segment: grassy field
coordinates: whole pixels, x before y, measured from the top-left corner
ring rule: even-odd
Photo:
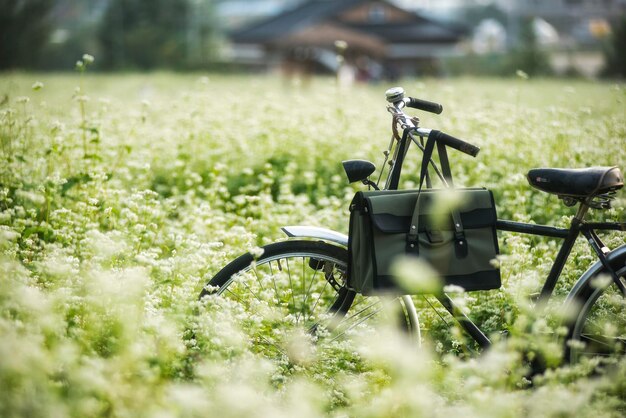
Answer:
[[[559,367],[561,347],[554,337],[554,318],[535,318],[526,295],[538,291],[557,247],[555,242],[512,234],[501,236],[503,289],[459,296],[489,332],[507,328],[511,337],[480,357],[465,355],[464,338],[456,328],[448,329],[431,308],[419,313],[427,340],[419,350],[393,329],[381,328],[379,338],[349,340],[329,352],[310,347],[306,361],[280,363],[260,357],[251,346],[237,309],[217,302],[197,303],[198,292],[219,269],[238,254],[282,238],[280,225],[315,224],[347,233],[348,204],[358,186],[347,185],[340,161],[363,157],[381,165],[389,140],[390,116],[385,112],[384,84],[338,89],[332,79],[315,79],[303,86],[268,76],[146,74],[108,75],[88,74],[2,74],[0,86],[0,416],[133,416],[310,417],[485,416],[502,417],[623,416],[626,412],[626,361],[604,376],[593,376],[588,365]],[[555,197],[530,189],[524,174],[533,167],[626,166],[626,85],[570,80],[517,79],[402,80],[408,95],[444,103],[443,115],[419,114],[423,125],[467,140],[483,148],[477,159],[451,152],[453,171],[460,185],[489,187],[495,194],[500,218],[564,226],[574,213]],[[559,300],[592,260],[590,251],[580,242],[556,292]],[[523,355],[541,352],[553,367],[530,384]],[[626,194],[620,191],[611,210],[592,213],[592,218],[625,221]],[[404,187],[415,186],[419,161],[416,154],[406,162]],[[624,244],[623,234],[606,237],[611,247]],[[427,308],[427,303],[416,297],[416,305]]]

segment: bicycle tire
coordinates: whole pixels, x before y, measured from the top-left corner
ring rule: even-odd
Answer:
[[[605,269],[599,269],[596,273],[589,277],[573,298],[574,304],[578,309],[569,321],[567,338],[565,344],[565,360],[573,365],[587,359],[595,361],[595,371],[603,371],[609,364],[617,362],[626,355],[626,298]],[[611,260],[610,264],[623,284],[626,284],[626,251],[621,251],[619,256]],[[621,246],[619,250],[626,248]]]
[[[288,336],[294,332],[300,331],[309,336],[318,344],[322,338],[325,342],[332,342],[372,324],[388,304],[377,297],[362,297],[346,287],[347,253],[345,248],[320,241],[290,240],[262,246],[263,254],[255,258],[251,253],[246,253],[229,263],[210,280],[200,294],[200,299],[210,295],[230,298],[244,311],[242,316],[252,319],[245,327],[251,335],[254,350],[270,357],[288,355]],[[400,314],[400,326],[412,335],[418,335],[419,326],[411,297],[397,297],[390,300]]]

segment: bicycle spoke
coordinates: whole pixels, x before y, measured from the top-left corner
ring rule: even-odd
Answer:
[[[262,335],[259,335],[256,337],[264,341],[269,345],[273,346],[274,347],[283,354],[285,354],[285,351],[280,347]],[[229,292],[234,298],[245,306],[245,302],[238,296],[229,290],[227,288],[227,292]],[[255,310],[254,310],[250,313],[253,315],[260,315],[258,316],[265,317],[259,311]]]
[[[229,289],[226,289],[226,292],[230,293],[235,299],[243,305],[245,306],[248,305],[248,308],[251,309],[250,303],[245,303],[247,302]],[[264,316],[257,310],[253,310],[251,313],[251,315],[255,315]]]
[[[236,283],[240,283],[241,284],[248,289],[248,290],[258,301],[262,301],[260,297],[246,284],[244,280],[240,280]],[[232,293],[227,287],[226,290],[228,290]]]
[[[267,344],[268,345],[275,348],[278,352],[285,356],[288,356],[287,352],[282,349],[282,348],[270,341],[268,339],[261,335],[257,336],[257,338],[266,342]]]
[[[625,348],[626,339],[622,337],[609,337],[601,335],[591,334],[581,334],[580,339],[588,345],[591,344],[591,346],[600,348],[601,347],[606,347],[607,351],[609,351],[614,348],[616,344],[622,344],[622,352]]]
[[[287,267],[287,272],[289,279],[289,284],[291,292],[291,297],[293,305],[293,309],[295,312],[296,308],[295,299],[293,286],[292,281],[291,271],[289,263],[289,259],[285,259],[285,263]]]
[[[445,325],[446,327],[450,327],[450,325],[435,307],[425,295],[422,295],[422,297],[428,304],[436,314],[442,321]]]
[[[275,276],[273,272],[272,263],[270,262],[269,261],[268,265],[270,269],[270,274],[272,278],[273,285],[275,292],[275,296],[277,303],[280,301],[280,298],[278,290],[276,285],[276,281]]]
[[[355,313],[351,314],[349,317],[345,318],[345,321],[347,321],[359,315],[369,309],[373,307],[382,303],[379,298],[378,300],[370,305],[369,305]],[[364,302],[362,301],[358,303],[361,304]]]
[[[356,327],[369,319],[384,309],[384,307],[381,307],[380,309],[369,314],[351,326],[340,333],[330,340],[330,342],[333,342],[338,339],[338,338],[343,336],[348,332]]]
[[[304,298],[302,307],[301,311],[303,318],[304,316],[304,309],[306,305],[307,299],[312,287],[315,282],[315,279],[317,275],[318,270],[316,269],[315,269],[309,285],[308,289],[304,295]],[[303,284],[305,283],[304,276],[304,262],[303,265]],[[311,312],[312,313],[314,312],[315,306],[314,306]],[[304,291],[304,287],[303,285],[303,289]]]
[[[253,271],[261,289],[261,291],[265,290],[262,284],[261,280],[258,275],[258,273],[256,269],[252,269],[252,271]]]
[[[304,310],[306,301],[305,290],[306,283],[305,278],[305,259],[303,256],[302,261],[302,274],[301,276],[303,296],[303,300],[300,311],[302,315],[303,317],[304,315]],[[300,317],[299,313],[296,317],[296,322],[298,322]]]
[[[333,329],[334,332],[340,327],[348,323],[354,319],[359,318],[355,324],[351,325],[340,334],[337,336],[342,336],[348,331],[359,325],[373,316],[381,312],[385,307],[385,306],[379,298],[377,301],[354,313],[347,317],[342,318],[342,319]],[[369,313],[364,316],[360,315],[367,311],[374,309],[378,305],[382,305],[379,309],[373,310],[375,311]]]
[[[329,284],[329,283],[327,280],[315,303],[311,311],[314,312],[325,291]]]

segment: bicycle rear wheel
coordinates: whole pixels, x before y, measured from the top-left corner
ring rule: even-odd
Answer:
[[[566,341],[565,354],[566,360],[573,363],[589,360],[596,362],[596,369],[600,371],[626,356],[626,297],[605,270],[601,271],[589,279],[579,291],[576,296],[575,301],[580,308],[570,323],[568,337]],[[615,270],[620,281],[626,286],[626,254],[611,261],[611,267]]]
[[[257,259],[250,252],[235,259],[214,276],[200,294],[200,298],[213,294],[232,300],[241,311],[244,322],[243,327],[250,335],[254,350],[271,357],[288,355],[290,340],[296,332],[307,336],[315,343],[336,341],[356,332],[371,330],[391,305],[397,314],[400,326],[411,333],[416,332],[418,325],[414,307],[409,297],[398,297],[387,299],[358,295],[346,287],[347,249],[324,242],[297,240],[269,244],[262,248],[263,252]]]

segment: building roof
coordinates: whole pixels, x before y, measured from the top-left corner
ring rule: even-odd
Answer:
[[[336,17],[346,11],[372,0],[309,0],[283,13],[238,30],[231,33],[231,39],[237,43],[266,44],[272,43],[286,36],[313,26],[330,21],[338,25],[343,25],[345,29],[366,33],[370,36],[374,36],[388,42],[426,42],[445,43],[458,41],[465,32],[454,25],[449,25],[409,12],[410,21],[404,22],[369,24],[353,24],[337,21]],[[379,3],[384,3],[393,8],[398,8],[384,0],[380,0]]]
[[[316,23],[336,15],[341,12],[364,1],[362,0],[341,0],[337,1],[329,0],[311,0],[303,3],[283,13],[236,31],[232,33],[232,39],[236,42],[245,42],[262,43],[270,41],[277,37]]]
[[[434,21],[424,19],[424,22],[417,22],[368,25],[349,25],[352,29],[374,35],[391,43],[414,43],[418,42],[439,43],[450,43],[457,42],[464,32],[455,28],[449,27]]]
[[[309,26],[299,31],[295,31],[290,35],[285,36],[271,43],[279,47],[288,47],[303,46],[320,47],[334,50],[336,46],[335,41],[340,40],[347,42],[351,49],[366,51],[378,56],[384,55],[385,50],[385,43],[374,34],[356,32],[346,27],[329,22],[322,22],[322,23]]]

